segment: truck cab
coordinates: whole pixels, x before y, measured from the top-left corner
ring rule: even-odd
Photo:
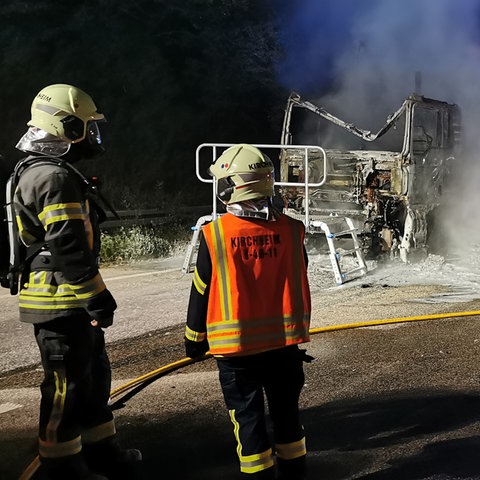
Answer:
[[[362,129],[337,117],[293,92],[287,102],[280,144],[285,146],[309,143],[322,146],[324,152],[309,151],[308,162],[293,148],[280,149],[280,185],[288,183],[300,184],[309,178],[304,187],[281,186],[280,190],[286,213],[295,216],[306,215],[312,221],[331,221],[336,217],[350,217],[356,224],[365,258],[377,258],[382,255],[397,256],[406,261],[411,251],[418,249],[428,250],[429,220],[441,203],[443,197],[450,187],[461,145],[461,120],[459,106],[415,94],[408,96],[398,110],[388,116],[386,122],[377,133]],[[315,120],[324,123],[308,137],[298,135],[293,127],[300,109],[315,115]],[[321,185],[310,188],[309,185]]]

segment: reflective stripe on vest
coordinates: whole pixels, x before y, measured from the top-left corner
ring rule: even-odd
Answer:
[[[221,310],[221,317],[222,321],[231,321],[231,316],[232,306],[231,301],[230,276],[228,268],[226,248],[224,241],[224,235],[221,222],[219,221],[211,222],[214,231],[213,238],[213,246],[215,254],[215,262],[217,270],[218,287],[220,290],[220,296],[221,300],[220,304]]]
[[[311,309],[307,275],[303,255],[303,224],[283,215],[278,221],[261,224],[227,214],[207,225],[203,230],[212,261],[212,278],[207,318],[208,340],[211,354],[231,354],[276,348],[308,341]]]

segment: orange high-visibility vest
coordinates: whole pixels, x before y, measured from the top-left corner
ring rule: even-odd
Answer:
[[[311,302],[303,246],[305,231],[303,223],[284,215],[279,215],[276,221],[250,220],[227,213],[204,227],[203,232],[212,261],[212,274],[207,315],[207,334],[210,350],[213,355],[241,354],[268,350],[308,342],[311,308]]]

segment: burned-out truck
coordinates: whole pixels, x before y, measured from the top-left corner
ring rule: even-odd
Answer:
[[[275,180],[277,194],[273,201],[287,214],[304,222],[310,240],[315,244],[315,239],[326,240],[335,278],[338,285],[367,272],[366,259],[398,258],[408,262],[412,252],[427,252],[432,242],[432,232],[438,228],[442,200],[451,196],[461,145],[461,122],[459,106],[414,94],[410,95],[396,111],[388,116],[386,122],[377,133],[362,129],[333,115],[323,108],[303,99],[295,92],[288,97],[280,144],[255,145],[274,159],[271,152],[280,157]],[[182,271],[191,272],[195,264],[195,253],[198,246],[200,227],[218,216],[215,182],[205,173],[221,152],[233,144],[205,143],[198,146],[196,153],[196,174],[199,181],[212,184],[212,214],[200,217],[195,227],[191,243],[188,249]],[[305,118],[295,121],[300,112],[314,120],[315,128],[305,134]],[[347,262],[351,257],[354,261],[351,269]],[[329,127],[316,127],[317,122]]]
[[[337,218],[350,218],[355,226],[365,258],[377,258],[386,255],[406,260],[411,252],[418,249],[427,250],[433,227],[432,222],[442,201],[442,197],[450,187],[460,150],[461,122],[459,106],[413,94],[406,99],[397,111],[389,115],[385,123],[377,133],[364,130],[333,115],[323,108],[301,98],[299,94],[293,92],[288,99],[281,138],[281,145],[297,145],[306,141],[299,142],[294,129],[294,118],[302,109],[304,117],[318,116],[313,120],[321,122],[334,130],[318,128],[316,138],[309,138],[311,144],[323,147],[309,151],[306,159],[302,149],[286,148],[280,150],[280,191],[287,214],[304,218],[308,215],[310,231],[317,221],[331,224]],[[311,187],[298,186],[303,182]],[[329,140],[326,147],[323,139]]]

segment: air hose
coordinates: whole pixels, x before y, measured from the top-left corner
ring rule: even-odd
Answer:
[[[113,400],[123,393],[130,392],[128,398],[132,397],[142,389],[153,381],[181,368],[194,363],[200,362],[212,357],[208,351],[205,355],[197,359],[187,357],[154,370],[132,380],[123,385],[112,390],[110,394],[110,400],[109,402],[112,407],[121,400]],[[399,323],[422,321],[471,316],[480,315],[480,311],[466,311],[462,312],[456,312],[408,317],[402,317],[354,323],[336,325],[314,328],[310,329],[310,334],[314,334],[358,328]],[[40,466],[39,456],[37,456],[26,469],[18,480],[31,480]],[[121,398],[125,399],[127,395]]]

